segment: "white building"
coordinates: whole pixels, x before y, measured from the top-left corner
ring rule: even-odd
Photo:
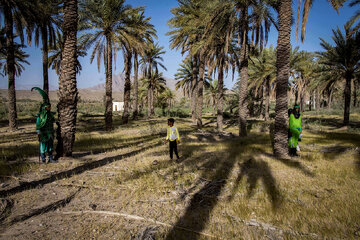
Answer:
[[[113,110],[114,112],[119,111],[123,111],[124,109],[124,102],[113,102]]]

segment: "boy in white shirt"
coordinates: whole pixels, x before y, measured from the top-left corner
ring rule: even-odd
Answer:
[[[170,158],[172,161],[173,157],[173,153],[174,151],[178,161],[179,159],[178,151],[177,146],[177,144],[180,144],[180,138],[178,130],[176,126],[174,126],[174,124],[175,120],[172,118],[171,117],[168,121],[167,136],[165,141],[165,145],[168,141],[169,142],[170,154]]]

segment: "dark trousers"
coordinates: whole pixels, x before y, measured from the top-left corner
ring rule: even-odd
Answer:
[[[175,140],[173,141],[169,141],[170,153],[170,158],[173,159],[173,151],[174,151],[177,158],[178,159],[179,159],[177,147],[177,141]]]

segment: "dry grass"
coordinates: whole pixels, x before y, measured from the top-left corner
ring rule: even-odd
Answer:
[[[215,123],[209,118],[204,131],[196,131],[187,119],[181,119],[176,123],[183,138],[179,150],[182,157],[181,162],[169,161],[168,146],[162,144],[166,131],[166,119],[143,120],[131,123],[127,126],[119,126],[111,133],[103,132],[101,119],[85,119],[80,127],[81,131],[77,136],[75,158],[61,160],[59,164],[33,165],[27,169],[13,173],[19,179],[40,179],[97,161],[106,164],[76,173],[71,176],[52,181],[45,185],[8,196],[15,202],[11,215],[5,221],[9,221],[15,217],[68,196],[80,186],[84,186],[72,201],[64,207],[6,227],[0,237],[4,239],[23,238],[40,239],[139,239],[148,233],[145,229],[151,229],[155,239],[209,239],[211,237],[195,233],[200,232],[222,239],[337,239],[355,239],[360,225],[360,157],[359,153],[360,135],[357,129],[339,130],[322,116],[312,115],[305,119],[304,139],[301,143],[301,157],[288,160],[279,160],[272,157],[270,139],[264,122],[253,121],[249,137],[241,139],[228,134],[218,134],[214,131]],[[168,224],[174,227],[158,226],[153,222],[133,220],[114,216],[102,216],[97,214],[65,215],[60,213],[68,211],[91,211],[95,209],[139,216]],[[18,184],[18,179],[3,179],[9,188]],[[237,133],[237,128],[229,123],[225,131]],[[6,151],[11,151],[11,145],[3,142],[1,146]],[[36,155],[27,154],[24,158],[36,159]],[[357,124],[360,117],[356,115],[353,124]],[[32,144],[31,139],[25,144]],[[23,134],[31,131],[25,129]]]

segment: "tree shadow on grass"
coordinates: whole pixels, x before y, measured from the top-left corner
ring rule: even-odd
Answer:
[[[323,126],[331,126],[337,128],[339,128],[343,126],[343,119],[331,118],[313,117],[307,117],[304,121],[305,124],[317,123]],[[360,128],[360,122],[350,121],[349,126],[355,128]]]
[[[234,141],[227,141],[225,152],[218,152],[213,154],[220,154],[224,157],[216,157],[205,161],[204,164],[208,167],[212,167],[213,171],[202,171],[201,178],[208,179],[208,182],[198,191],[193,195],[183,215],[178,220],[175,225],[168,233],[166,237],[167,240],[174,239],[179,239],[194,240],[199,238],[200,234],[185,232],[178,229],[181,228],[187,228],[199,233],[205,228],[210,218],[211,213],[217,204],[219,198],[236,163],[236,162],[241,161],[246,149],[254,141],[249,141],[249,137],[247,140],[237,139]],[[247,161],[241,165],[241,170],[237,180],[237,184],[244,176],[248,176],[248,181],[250,185],[249,192],[249,196],[251,196],[258,180],[262,179],[275,209],[280,205],[281,201],[280,192],[276,186],[276,182],[267,163],[260,161],[257,162]],[[257,168],[261,168],[261,173],[257,173]]]
[[[0,191],[0,197],[4,197],[12,195],[16,193],[42,186],[49,183],[53,182],[76,175],[80,174],[86,171],[101,167],[116,161],[122,160],[122,159],[134,156],[155,146],[160,144],[153,144],[128,153],[127,153],[112,157],[106,157],[100,160],[85,163],[81,165],[74,168],[57,173],[50,176],[42,179],[29,182],[24,182],[18,186],[14,187],[10,189]]]
[[[18,128],[19,127],[21,127],[27,124],[33,123],[35,126],[36,121],[36,117],[34,117],[36,116],[32,117],[17,119]],[[0,127],[5,127],[9,126],[9,124],[8,120],[0,120]]]
[[[176,162],[169,160],[165,161],[161,161],[157,163],[159,164],[154,165],[151,163],[144,169],[146,170],[137,170],[129,174],[122,177],[121,182],[125,182],[131,180],[135,180],[149,175],[156,171],[163,169],[167,169],[167,170],[164,175],[165,176],[169,175],[169,174],[173,171],[169,168],[179,166]],[[179,151],[179,155],[183,158],[188,158],[193,155],[194,150],[195,151],[201,151],[203,148],[203,146],[196,146],[185,144],[180,145],[182,146],[180,147],[184,149],[184,151]],[[151,154],[152,155],[163,155],[165,151],[157,151]],[[201,160],[205,160],[202,157]],[[168,154],[168,151],[165,152]]]
[[[232,192],[232,194],[228,200],[232,200],[235,195],[234,193],[238,187],[239,183],[241,182],[242,178],[247,177],[248,188],[247,197],[250,198],[254,195],[254,191],[256,187],[257,182],[261,180],[264,186],[267,193],[270,198],[273,209],[275,210],[279,208],[282,202],[282,197],[276,183],[276,180],[272,174],[267,162],[260,159],[256,160],[251,158],[241,164],[239,162],[238,165],[240,170],[234,186]]]
[[[315,177],[315,174],[305,167],[304,166],[300,161],[293,159],[285,159],[275,158],[272,154],[264,153],[263,153],[264,155],[273,159],[277,161],[279,161],[286,165],[286,166],[291,167],[297,169],[301,171],[306,175],[310,177]]]
[[[356,155],[357,161],[356,159],[355,165],[357,169],[358,173],[360,173],[360,149],[358,149],[356,154],[358,155]]]

